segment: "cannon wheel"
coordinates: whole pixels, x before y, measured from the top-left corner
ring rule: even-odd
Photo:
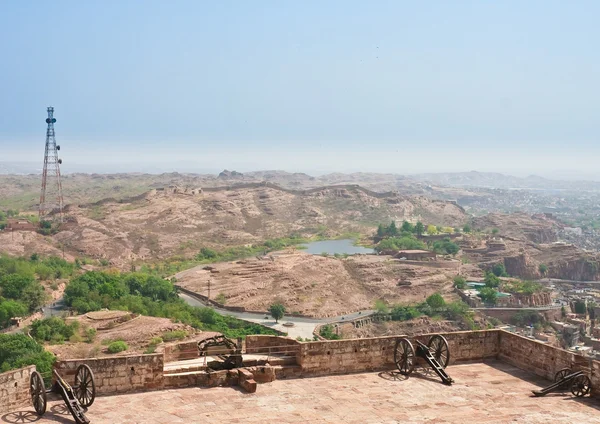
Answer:
[[[427,346],[432,354],[436,360],[442,367],[442,368],[446,368],[449,362],[450,358],[449,346],[447,340],[441,335],[435,335],[430,338]]]
[[[77,369],[73,388],[75,396],[78,400],[82,407],[87,408],[92,405],[95,399],[96,391],[94,378],[94,374],[89,366],[85,364],[81,364]]]
[[[33,371],[30,377],[30,393],[33,405],[36,412],[40,416],[44,414],[46,410],[47,402],[46,391],[44,383],[40,373],[37,371]]]
[[[405,375],[409,375],[414,370],[415,362],[415,351],[410,341],[405,338],[400,338],[396,343],[394,351],[394,361],[397,367],[401,374]]]
[[[582,397],[590,393],[591,387],[591,382],[590,378],[586,375],[580,375],[574,379],[571,388],[571,393],[577,397]]]
[[[571,369],[569,368],[564,368],[560,370],[555,374],[554,381],[555,383],[564,378],[568,375],[572,373]],[[562,388],[564,388],[567,386],[563,385]]]

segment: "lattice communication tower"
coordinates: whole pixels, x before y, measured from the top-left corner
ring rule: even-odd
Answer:
[[[63,220],[63,198],[60,174],[60,165],[63,161],[58,157],[58,153],[60,146],[56,144],[55,135],[54,124],[57,120],[53,117],[54,107],[47,107],[48,118],[46,119],[47,129],[41,191],[39,207],[39,215],[40,221],[48,219],[49,215],[59,219],[61,223]]]

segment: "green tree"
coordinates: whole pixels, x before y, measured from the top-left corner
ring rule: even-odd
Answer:
[[[539,271],[542,276],[545,276],[547,274],[548,270],[548,266],[546,265],[547,264],[541,263],[538,268]]]
[[[566,311],[565,307],[563,306],[561,306],[561,314],[562,318],[565,318],[567,314]]]
[[[432,235],[436,235],[438,232],[437,227],[431,224],[430,223],[427,227],[427,234]]]
[[[488,287],[483,287],[479,292],[479,296],[482,300],[483,301],[488,304],[496,304],[497,300],[498,292],[494,288]]]
[[[435,293],[431,295],[426,299],[426,302],[432,309],[437,310],[442,309],[445,305],[445,301],[441,295],[440,293]]]
[[[466,281],[463,276],[457,275],[458,276],[454,277],[454,281],[455,287],[462,290],[463,289],[466,287]]]
[[[48,296],[45,292],[44,288],[38,283],[34,283],[27,286],[23,291],[21,296],[21,300],[28,306],[30,312],[33,312],[45,304],[48,299]]]
[[[406,221],[404,221],[401,227],[401,231],[404,232],[411,233],[414,231],[414,227],[410,222]]]
[[[466,233],[470,233],[472,230],[471,226],[469,224],[465,224],[463,227],[463,232]]]
[[[284,315],[286,311],[284,306],[280,303],[276,303],[274,304],[273,304],[269,307],[269,311],[271,315],[276,321],[277,322],[284,317]]]
[[[485,275],[484,282],[487,288],[495,288],[499,287],[501,281],[494,273],[490,272],[486,272]]]
[[[398,235],[398,231],[396,226],[395,221],[392,221],[387,230],[387,235],[391,237],[394,237]]]
[[[492,273],[497,276],[500,277],[504,277],[508,276],[505,266],[503,263],[498,263],[492,266]]]
[[[386,231],[384,226],[382,225],[384,224],[379,224],[377,230],[377,236],[378,238],[382,238],[386,235]]]
[[[499,233],[499,229],[497,228],[493,228],[491,232],[493,235],[497,235]]]
[[[425,230],[424,226],[422,222],[418,221],[415,226],[414,229],[414,231],[419,237],[420,235],[421,237]]]

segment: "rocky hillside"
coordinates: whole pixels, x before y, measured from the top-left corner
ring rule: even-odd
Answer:
[[[447,298],[452,298],[452,279],[456,274],[456,270],[411,265],[382,256],[360,255],[342,259],[312,255],[299,251],[273,254],[261,259],[255,258],[234,262],[214,264],[208,267],[199,267],[176,274],[178,286],[206,296],[208,280],[211,285],[212,299],[223,297],[225,305],[240,307],[253,311],[266,311],[270,305],[280,300],[288,311],[319,317],[331,317],[372,308],[376,299],[381,299],[390,304],[404,304],[421,302],[428,296],[436,292],[443,292]]]
[[[298,191],[280,188],[272,184],[248,183],[242,187],[193,189],[176,188],[158,189],[125,200],[109,199],[87,205],[70,205],[65,209],[70,221],[58,234],[47,238],[30,233],[13,237],[0,233],[0,241],[6,243],[4,250],[17,253],[54,250],[64,247],[67,254],[109,259],[115,266],[124,266],[132,260],[164,259],[176,255],[194,255],[202,247],[218,248],[256,243],[264,240],[288,236],[293,233],[310,236],[322,231],[332,236],[346,232],[372,233],[378,223],[405,219],[447,226],[461,226],[468,219],[462,208],[451,202],[436,201],[423,197],[402,196],[396,193],[375,193],[355,185],[329,187]]]

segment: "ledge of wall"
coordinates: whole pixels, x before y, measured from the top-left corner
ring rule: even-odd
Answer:
[[[35,366],[29,366],[24,368],[13,370],[0,374],[0,412],[8,412],[31,406],[31,400],[29,390],[29,386],[31,373],[35,370]]]
[[[69,384],[73,384],[78,366],[85,363],[91,368],[95,378],[97,394],[108,394],[123,393],[141,390],[148,390],[159,389],[163,387],[164,354],[151,354],[149,355],[120,356],[109,358],[101,358],[74,360],[57,361],[54,366],[58,372]]]
[[[302,376],[338,374],[381,370],[394,369],[394,349],[396,341],[403,336],[389,336],[385,337],[302,343],[298,362],[302,369]],[[468,331],[443,334],[449,343],[451,363],[463,361],[483,360],[487,358],[495,358],[498,353],[499,334],[497,330],[486,330],[482,331]],[[424,335],[416,337],[409,337],[411,341],[417,339],[426,344],[432,335]]]
[[[556,372],[564,368],[570,368],[575,371],[584,371],[590,378],[592,382],[592,396],[596,397],[600,397],[600,361],[595,360],[579,354],[554,347],[516,334],[504,331],[500,331],[500,350],[497,358],[517,367],[552,381]]]

